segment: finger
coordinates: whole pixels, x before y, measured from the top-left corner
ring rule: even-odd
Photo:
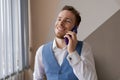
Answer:
[[[63,37],[67,37],[70,41],[71,38],[71,35],[69,34],[67,34]]]
[[[71,31],[70,31],[67,33],[66,34],[71,36],[72,39],[77,39],[76,33]]]

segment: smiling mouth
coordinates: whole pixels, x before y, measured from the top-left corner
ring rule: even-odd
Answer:
[[[58,29],[57,27],[58,31],[63,32],[66,30],[63,28],[58,27]]]

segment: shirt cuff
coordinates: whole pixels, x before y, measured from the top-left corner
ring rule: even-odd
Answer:
[[[78,51],[74,51],[73,53],[68,54],[67,59],[71,66],[73,66],[77,64],[77,62],[78,64],[81,59],[80,55],[76,52]]]

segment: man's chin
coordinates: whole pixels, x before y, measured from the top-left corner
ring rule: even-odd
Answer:
[[[62,36],[55,36],[60,39],[64,39],[64,37]]]

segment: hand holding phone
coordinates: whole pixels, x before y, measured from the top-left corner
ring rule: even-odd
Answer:
[[[77,26],[74,26],[72,30],[70,30],[76,33],[77,33]],[[69,42],[69,41],[67,37],[64,38],[64,39],[66,43],[67,46]]]

